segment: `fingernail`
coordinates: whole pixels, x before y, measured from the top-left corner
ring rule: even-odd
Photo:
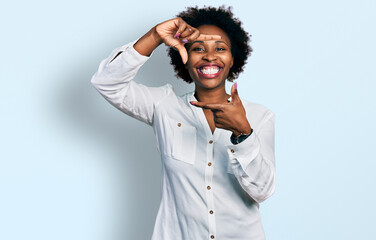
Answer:
[[[192,105],[194,105],[193,102],[193,101],[188,102]]]
[[[182,33],[177,33],[174,37],[174,38],[178,38],[181,34]]]
[[[188,43],[188,40],[187,39],[183,39],[182,41],[181,39],[181,42],[186,43]]]
[[[236,81],[234,85],[235,89],[237,89],[237,83]]]

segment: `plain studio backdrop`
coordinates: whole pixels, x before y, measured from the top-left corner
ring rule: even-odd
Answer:
[[[252,46],[254,51],[238,81],[239,94],[244,99],[265,105],[276,114],[276,144],[277,186],[275,194],[261,205],[262,218],[268,240],[371,239],[376,235],[374,224],[376,195],[373,184],[376,180],[375,142],[376,130],[376,69],[375,64],[376,46],[376,2],[372,0],[260,1],[190,1],[128,1],[122,0],[96,1],[47,1],[37,0],[33,1],[8,1],[0,6],[1,38],[1,52],[0,75],[1,79],[0,170],[0,240],[99,240],[150,239],[159,204],[161,163],[156,147],[152,128],[129,117],[109,105],[91,86],[90,81],[101,60],[108,56],[112,49],[137,39],[155,25],[173,17],[187,6],[200,5],[231,5],[236,16],[242,20],[245,29],[252,34]],[[135,80],[150,86],[158,86],[171,83],[178,95],[194,89],[175,77],[164,46],[160,46],[141,69]]]

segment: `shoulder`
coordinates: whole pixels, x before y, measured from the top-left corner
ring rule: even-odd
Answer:
[[[243,106],[246,112],[247,118],[252,119],[255,121],[259,122],[263,122],[272,119],[274,120],[274,113],[268,108],[263,105],[260,104],[247,101],[248,100],[241,99],[242,101]]]
[[[175,92],[173,87],[171,84],[167,84],[159,88],[164,89],[164,95],[161,99],[161,100],[158,105],[162,105],[165,106],[160,109],[165,109],[163,108],[171,109],[175,107],[181,108],[182,107],[188,103],[189,103],[189,96],[193,95],[189,93],[182,95],[184,96],[178,96]]]
[[[192,91],[190,92],[188,92],[178,97],[185,100],[191,100],[191,99],[194,94],[194,92]]]

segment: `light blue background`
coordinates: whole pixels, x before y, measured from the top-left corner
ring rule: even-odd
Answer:
[[[90,79],[102,59],[108,56],[112,49],[140,37],[156,24],[172,17],[187,6],[204,4],[218,6],[218,1],[161,1],[157,2],[113,0],[105,1],[47,1],[8,1],[0,6],[1,40],[0,78],[1,82],[0,225],[0,239],[9,240],[97,240],[150,239],[159,203],[160,162],[155,145],[152,129],[128,117],[109,105],[90,85]],[[268,240],[374,239],[376,234],[375,221],[375,173],[376,98],[374,94],[376,88],[375,45],[376,2],[371,0],[356,0],[275,1],[226,1],[226,5],[234,5],[234,14],[243,21],[245,29],[251,33],[254,52],[238,82],[241,97],[267,106],[276,113],[276,147],[278,183],[275,194],[260,206]],[[175,78],[163,45],[144,66],[136,80],[155,87],[171,81],[177,93],[189,91],[192,87]]]

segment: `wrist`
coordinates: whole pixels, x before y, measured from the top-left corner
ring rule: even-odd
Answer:
[[[153,51],[159,46],[162,40],[161,39],[155,29],[155,27],[152,28],[133,45],[135,46],[133,46],[136,51],[142,55],[146,56],[150,56]]]
[[[154,42],[159,45],[163,43],[163,39],[162,39],[157,31],[157,26],[159,25],[154,26],[151,30],[151,36]]]
[[[233,144],[235,145],[240,143],[247,139],[253,132],[253,130],[252,128],[250,132],[246,134],[244,133],[240,133],[239,135],[235,135],[234,133],[231,135],[230,140],[232,143]]]
[[[249,135],[253,130],[249,124],[247,124],[249,125],[238,129],[235,129],[232,131],[235,136],[239,136],[240,134]]]

